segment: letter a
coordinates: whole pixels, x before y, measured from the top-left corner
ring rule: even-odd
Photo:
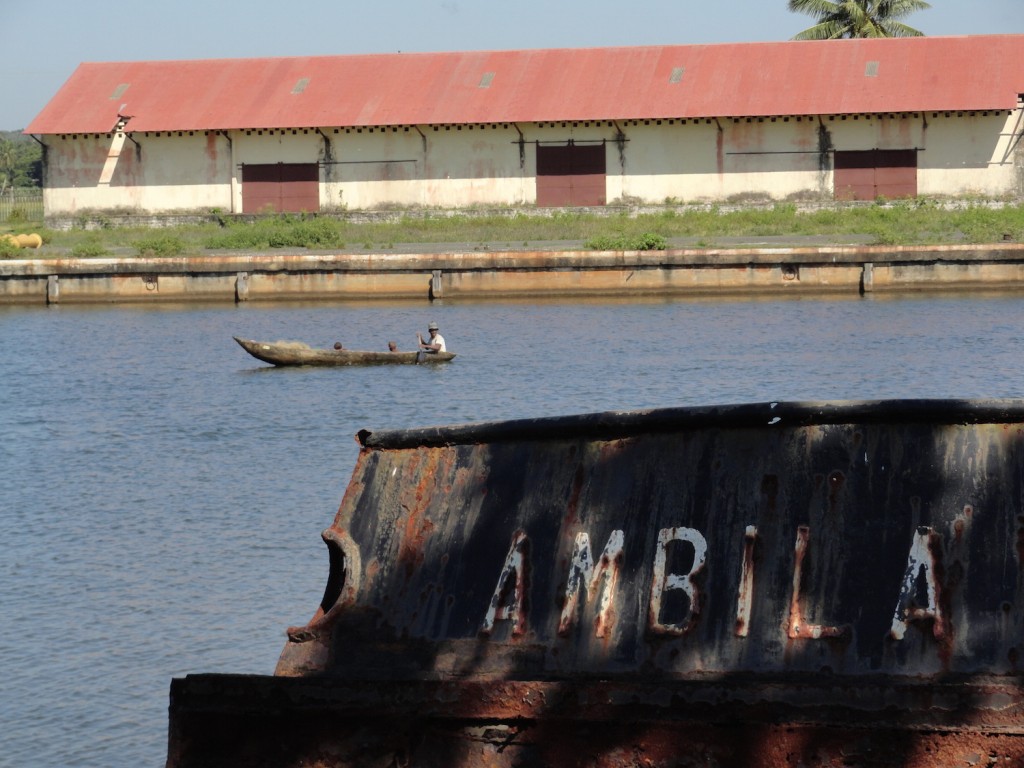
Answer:
[[[932,547],[938,543],[938,536],[931,527],[924,526],[917,528],[908,557],[908,564],[903,578],[890,632],[891,637],[897,640],[903,640],[908,622],[934,618],[933,633],[934,638],[941,638],[945,633],[944,621],[938,599],[939,592]],[[917,583],[922,570],[925,576],[927,604],[924,608],[918,607],[914,602],[918,592]]]
[[[512,635],[521,635],[525,630],[526,620],[524,606],[527,587],[527,580],[525,570],[529,544],[529,540],[524,531],[517,531],[514,536],[481,629],[482,634],[490,634],[493,630],[495,621],[513,619]],[[509,582],[514,577],[514,582],[510,591]]]

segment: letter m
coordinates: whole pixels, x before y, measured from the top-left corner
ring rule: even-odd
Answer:
[[[613,530],[601,556],[595,565],[587,532],[576,535],[567,581],[565,600],[557,633],[562,636],[568,635],[577,617],[577,607],[581,586],[586,592],[585,597],[586,601],[599,597],[595,627],[595,637],[604,637],[614,621],[613,602],[620,569],[624,543],[623,530]]]

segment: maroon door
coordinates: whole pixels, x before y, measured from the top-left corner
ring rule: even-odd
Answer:
[[[606,157],[604,144],[578,145],[570,143],[566,145],[537,145],[537,206],[544,207],[600,206],[606,205]]]
[[[299,164],[277,163],[273,164],[246,164],[242,166],[242,209],[244,213],[275,212],[319,212],[319,174],[317,164]]]
[[[834,193],[837,200],[873,200],[880,197],[888,199],[917,196],[917,156],[915,150],[869,150],[865,151],[836,151],[834,161]]]

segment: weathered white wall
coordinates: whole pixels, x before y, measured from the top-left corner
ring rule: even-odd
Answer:
[[[227,142],[222,136],[200,132],[176,132],[172,134],[135,134],[123,142],[119,155],[110,157],[111,149],[118,144],[115,134],[44,137],[47,146],[44,192],[44,208],[47,214],[122,209],[157,211],[230,209],[230,159]],[[105,166],[110,176],[109,184],[102,184]]]
[[[1024,108],[1008,113],[929,113],[924,142],[925,151],[919,154],[918,190],[920,195],[982,196],[1023,195],[1024,189],[1020,173],[1024,164],[1024,144],[1021,140],[1021,133],[1024,129]]]
[[[1024,109],[1011,112],[930,112],[891,117],[837,116],[826,120],[835,149],[841,150],[894,149],[918,148],[918,194],[924,196],[1018,196],[1024,193],[1020,177],[1020,167],[1024,160],[1024,146],[1014,140],[1024,128]]]
[[[87,210],[131,209],[158,212],[242,209],[241,165],[271,163],[320,163],[322,210],[418,207],[518,206],[536,203],[536,142],[606,141],[607,201],[647,203],[831,198],[833,192],[830,153],[821,154],[822,145],[837,150],[918,149],[918,188],[921,195],[1024,196],[1024,110],[1009,113],[931,113],[901,116],[848,116],[690,120],[603,121],[487,126],[432,126],[354,129],[240,130],[223,133],[185,132],[131,135],[115,158],[110,155],[117,135],[49,136],[44,204],[47,214],[64,214]]]
[[[517,132],[512,126],[431,126],[341,130],[329,132],[333,162],[325,168],[322,204],[326,207],[358,209],[392,206],[420,206],[454,207],[469,205],[520,205],[532,202],[534,194],[533,174],[520,167]]]
[[[609,182],[609,200],[619,198],[653,203],[664,202],[726,201],[748,197],[768,197],[780,200],[792,195],[819,196],[823,194],[817,147],[817,125],[808,118],[749,119],[720,119],[692,121],[644,121],[624,123],[623,130],[628,140],[625,146],[626,163],[617,190]]]

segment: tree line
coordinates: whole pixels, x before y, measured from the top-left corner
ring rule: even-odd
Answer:
[[[2,131],[0,135],[0,196],[12,188],[42,188],[42,147],[37,141],[18,132]]]

